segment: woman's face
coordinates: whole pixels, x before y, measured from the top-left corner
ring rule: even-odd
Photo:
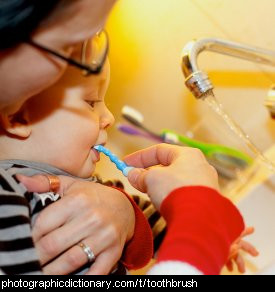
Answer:
[[[29,98],[42,91],[57,81],[62,75],[67,67],[67,63],[53,56],[27,44],[21,44],[13,48],[0,53],[0,110],[10,113],[14,112]],[[116,0],[76,0],[70,2],[71,4],[55,10],[34,33],[32,39],[38,43],[69,56],[73,51],[75,45],[80,43],[92,36],[98,31],[103,28],[108,14]],[[62,2],[66,3],[66,0]]]

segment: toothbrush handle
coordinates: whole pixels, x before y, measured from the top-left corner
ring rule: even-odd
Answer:
[[[107,156],[116,166],[123,174],[123,175],[127,177],[129,172],[129,171],[133,169],[134,168],[129,166],[124,162],[122,161],[114,154],[108,149],[101,145],[98,145],[94,147],[97,151],[101,152]]]

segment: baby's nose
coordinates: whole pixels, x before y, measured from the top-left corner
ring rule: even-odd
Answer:
[[[102,115],[101,124],[101,128],[104,129],[105,129],[113,125],[115,121],[115,119],[113,115],[109,110],[109,109],[106,108],[106,110],[103,116]]]

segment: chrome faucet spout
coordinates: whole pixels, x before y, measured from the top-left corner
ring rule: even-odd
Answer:
[[[207,38],[196,41],[192,41],[187,44],[183,50],[182,61],[182,70],[185,77],[186,78],[185,83],[188,88],[196,98],[203,98],[207,96],[212,93],[213,88],[214,88],[207,74],[199,69],[197,62],[199,54],[204,51],[209,51],[231,56],[242,59],[275,67],[275,51],[267,50],[238,43],[214,38]]]

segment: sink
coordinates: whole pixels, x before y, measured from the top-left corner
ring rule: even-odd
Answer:
[[[275,262],[275,174],[264,182],[256,187],[246,196],[237,203],[240,211],[244,217],[247,226],[255,226],[255,233],[252,235],[247,237],[247,240],[255,246],[261,254],[255,258],[248,256],[246,258],[247,274],[260,272]]]
[[[258,257],[255,258],[245,254],[246,268],[246,274],[254,274],[261,273],[266,274],[271,273],[267,270],[270,266],[274,266],[273,274],[275,274],[275,174],[270,172],[266,167],[256,162],[246,174],[247,179],[245,183],[241,182],[232,190],[228,196],[238,207],[244,218],[246,226],[253,226],[255,230],[254,234],[246,237],[245,239],[256,247],[260,253]],[[271,161],[275,161],[275,146],[274,146],[265,154]]]

